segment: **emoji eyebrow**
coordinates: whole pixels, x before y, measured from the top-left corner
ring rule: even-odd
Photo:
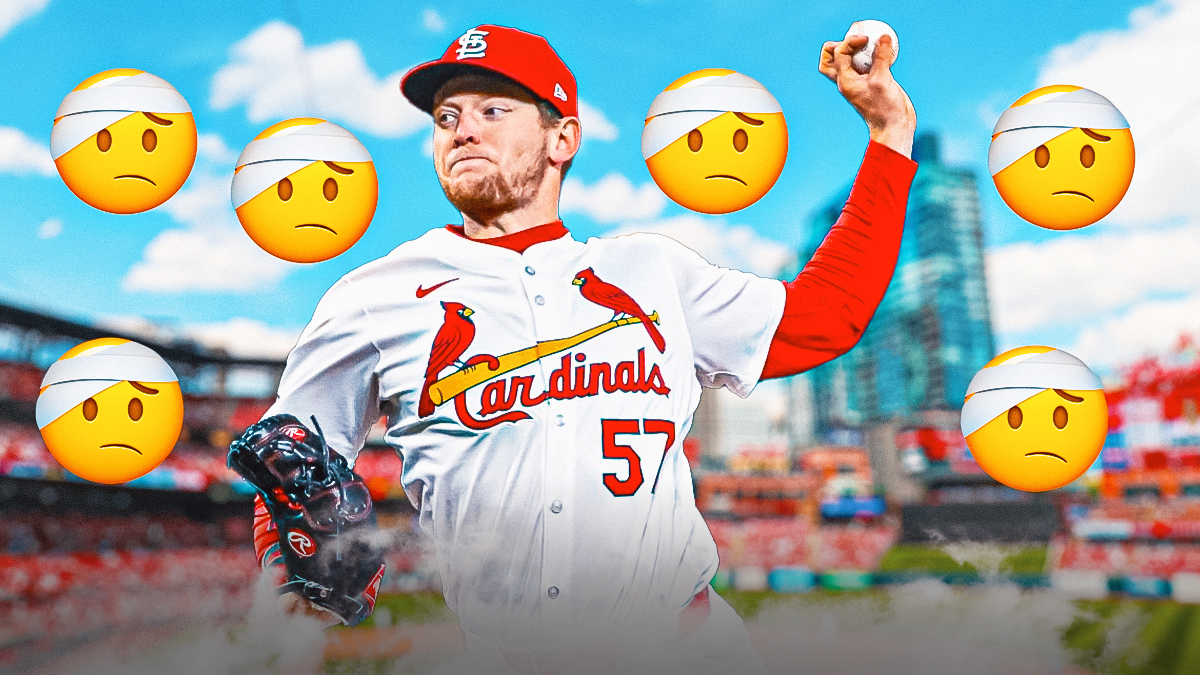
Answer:
[[[334,171],[340,174],[345,175],[350,175],[354,173],[353,170],[339,165],[329,161],[324,161],[325,164]]]
[[[1060,389],[1053,389],[1057,394],[1069,402],[1076,403],[1084,401],[1083,397],[1077,397],[1073,395],[1069,394],[1064,391]]]
[[[156,395],[159,391],[159,390],[148,387],[139,383],[135,381],[130,380],[129,382],[134,388],[143,393],[151,395]]]
[[[742,113],[738,112],[734,112],[735,116],[743,122],[750,125],[755,126],[760,126],[765,123],[761,120],[756,119],[748,116]]]
[[[1101,142],[1106,142],[1112,139],[1111,137],[1102,135],[1091,130],[1087,128],[1080,128],[1085,134],[1094,139]]]
[[[172,121],[157,116],[151,113],[142,111],[142,114],[155,123],[162,126],[169,126],[174,125]]]

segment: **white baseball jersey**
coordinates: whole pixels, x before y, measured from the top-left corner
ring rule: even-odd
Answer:
[[[681,449],[703,386],[724,386],[744,397],[756,384],[784,306],[782,283],[714,266],[668,237],[642,234],[578,242],[569,235],[532,245],[522,253],[437,229],[346,275],[327,292],[291,354],[271,414],[290,412],[305,421],[314,414],[330,446],[352,461],[381,412],[387,416],[387,442],[404,457],[403,482],[425,532],[433,538],[445,597],[469,638],[508,652],[550,652],[592,646],[622,631],[680,636],[679,612],[712,578],[718,564],[715,544],[695,504],[689,467]]]

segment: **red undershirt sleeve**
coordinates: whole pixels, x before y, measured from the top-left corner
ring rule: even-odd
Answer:
[[[899,251],[909,190],[917,167],[916,163],[884,145],[871,141],[868,147],[848,199],[839,218],[813,256],[793,282],[785,283],[786,294],[783,316],[772,340],[761,379],[783,377],[803,372],[847,352],[858,342],[882,299],[893,274]]]

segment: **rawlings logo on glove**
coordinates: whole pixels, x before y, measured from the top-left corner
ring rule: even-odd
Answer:
[[[269,514],[269,521],[256,519],[256,548],[263,566],[280,565],[285,569],[278,592],[292,592],[333,613],[347,625],[354,626],[371,614],[385,568],[377,536],[377,526],[369,491],[340,454],[328,450],[321,435],[310,431],[292,415],[277,415],[256,423],[229,446],[228,465],[254,485],[260,494],[255,499]],[[279,546],[279,533],[286,533],[283,546]],[[266,531],[258,533],[260,523]]]

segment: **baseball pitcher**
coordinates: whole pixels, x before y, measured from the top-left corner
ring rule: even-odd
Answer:
[[[439,59],[413,68],[400,82],[403,95],[434,118],[434,171],[463,223],[436,228],[343,277],[326,293],[287,361],[277,401],[262,422],[235,443],[230,462],[261,478],[258,550],[265,565],[276,570],[293,611],[325,611],[350,624],[370,613],[381,572],[369,497],[351,467],[372,423],[386,414],[386,439],[404,459],[403,485],[435,547],[445,600],[459,618],[468,652],[444,673],[706,673],[765,672],[739,616],[708,586],[718,566],[716,545],[694,503],[689,465],[681,450],[703,387],[725,387],[744,397],[763,379],[796,374],[843,354],[858,341],[886,290],[897,259],[908,191],[916,166],[910,159],[916,113],[889,71],[890,40],[866,75],[851,68],[851,55],[867,38],[825,43],[818,66],[868,124],[870,142],[843,214],[805,269],[789,284],[714,266],[670,238],[646,234],[577,240],[558,216],[560,185],[582,140],[575,78],[544,38],[511,28],[483,24],[456,39]]]

